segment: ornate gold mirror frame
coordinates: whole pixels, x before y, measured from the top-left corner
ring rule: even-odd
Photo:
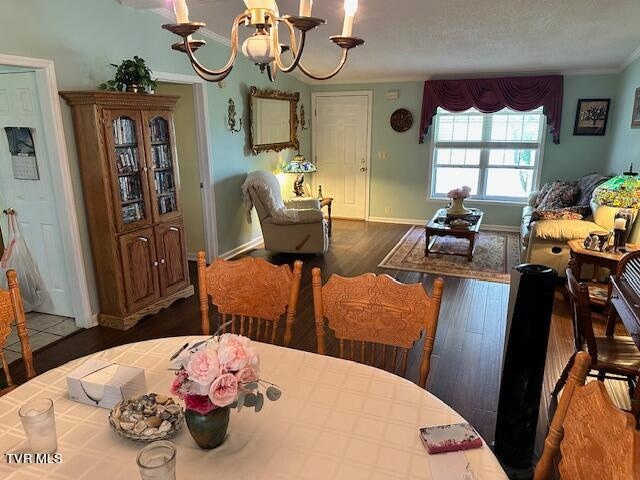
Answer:
[[[298,123],[297,111],[299,98],[299,92],[288,93],[277,90],[259,90],[256,86],[251,86],[249,94],[249,135],[250,147],[253,153],[257,154],[264,151],[280,151],[289,148],[299,150],[299,143],[297,135]],[[289,101],[289,140],[285,142],[255,144],[254,105],[254,99],[267,99]]]

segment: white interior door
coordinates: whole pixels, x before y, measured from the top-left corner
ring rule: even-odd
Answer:
[[[36,310],[40,312],[64,316],[73,317],[73,309],[59,223],[57,219],[56,206],[44,133],[45,126],[42,120],[36,80],[34,72],[0,74],[0,211],[9,207],[14,208],[18,214],[17,218],[26,242],[43,278],[48,296],[47,301]],[[20,180],[14,178],[11,156],[5,127],[27,127],[32,129],[39,176],[39,180]],[[7,241],[8,237],[6,218],[1,224],[3,238]]]
[[[321,184],[323,196],[333,198],[333,216],[354,219],[366,219],[368,204],[369,156],[370,94],[355,94],[315,95],[313,134],[314,153],[317,171],[314,175],[315,189]]]

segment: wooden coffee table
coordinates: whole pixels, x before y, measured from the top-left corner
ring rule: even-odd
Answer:
[[[466,239],[469,241],[469,247],[466,254],[446,251],[436,252],[440,254],[455,255],[467,257],[471,262],[475,244],[475,240],[480,228],[483,216],[483,211],[476,209],[470,209],[471,213],[462,219],[472,219],[472,224],[467,227],[454,227],[449,224],[450,219],[447,218],[446,209],[443,208],[438,210],[431,219],[425,226],[425,255],[427,258],[438,237],[453,236],[451,237]]]

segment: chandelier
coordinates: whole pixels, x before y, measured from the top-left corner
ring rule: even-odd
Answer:
[[[206,43],[202,40],[194,40],[191,36],[206,24],[199,22],[189,22],[186,0],[173,0],[173,7],[176,17],[176,23],[162,25],[162,27],[181,37],[182,41],[172,45],[172,49],[186,53],[196,73],[206,81],[217,82],[222,80],[231,72],[239,49],[263,71],[266,71],[270,80],[274,81],[279,70],[287,74],[298,68],[304,75],[316,80],[325,80],[334,77],[345,65],[349,49],[364,44],[364,40],[352,35],[354,17],[357,9],[358,0],[344,0],[344,20],[342,33],[328,38],[342,50],[341,58],[336,68],[325,74],[313,73],[301,63],[307,32],[325,23],[324,19],[312,17],[311,13],[313,0],[300,0],[299,16],[286,15],[281,17],[275,0],[244,0],[247,9],[234,19],[231,30],[231,54],[226,66],[216,70],[203,66],[195,56],[195,52]],[[240,48],[238,30],[241,25],[255,29],[255,33],[244,41]],[[280,44],[278,25],[284,25],[288,44]],[[283,54],[289,51],[292,59],[288,65],[283,62]]]

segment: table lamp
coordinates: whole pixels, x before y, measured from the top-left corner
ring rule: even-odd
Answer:
[[[293,159],[286,162],[282,168],[285,173],[297,173],[298,176],[294,183],[294,194],[299,197],[304,196],[303,181],[304,183],[304,174],[307,173],[316,171],[316,167],[314,163],[306,160],[304,156],[298,153]]]
[[[593,199],[598,205],[620,208],[640,209],[640,179],[635,172],[633,172],[631,167],[630,171],[621,175],[615,176],[600,185],[594,190]]]

